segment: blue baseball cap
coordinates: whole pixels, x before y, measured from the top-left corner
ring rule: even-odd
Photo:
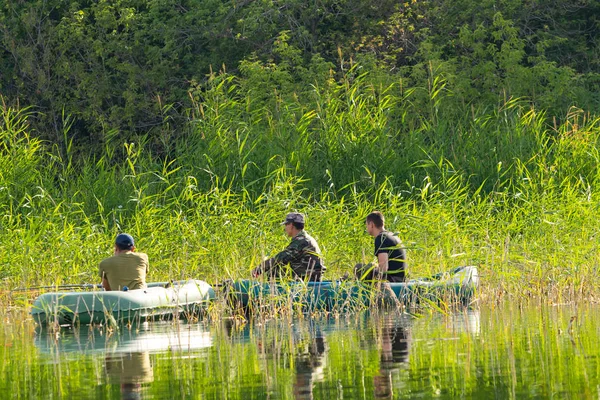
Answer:
[[[117,236],[115,242],[119,247],[126,248],[130,248],[134,246],[134,240],[132,236],[126,233],[122,233],[118,235]]]

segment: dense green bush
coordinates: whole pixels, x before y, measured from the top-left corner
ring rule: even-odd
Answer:
[[[143,1],[139,0],[95,1],[38,0],[6,2],[0,8],[0,91],[7,97],[42,111],[32,122],[41,136],[65,147],[63,110],[74,117],[69,134],[75,137],[75,148],[113,138],[116,131],[122,139],[150,132],[149,141],[159,143],[165,120],[177,128],[186,123],[185,110],[194,106],[187,94],[188,90],[204,86],[213,74],[226,70],[241,78],[239,85],[255,85],[253,94],[258,102],[274,90],[283,97],[303,92],[312,85],[323,85],[327,69],[338,81],[357,59],[365,71],[375,72],[388,82],[401,81],[405,88],[430,86],[432,75],[444,77],[458,106],[495,107],[498,102],[513,97],[522,97],[560,117],[573,105],[586,109],[599,106],[598,41],[600,34],[597,19],[600,5],[590,0],[541,2],[536,0],[486,1],[412,1],[401,3],[389,1],[331,0],[308,2],[295,0],[227,2],[217,1]]]

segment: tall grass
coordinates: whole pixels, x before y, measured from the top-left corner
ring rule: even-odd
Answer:
[[[597,295],[599,258],[595,248],[598,234],[599,118],[574,108],[564,118],[552,119],[520,99],[502,99],[496,109],[457,106],[442,77],[432,76],[430,88],[407,88],[400,82],[383,82],[352,69],[341,79],[307,89],[304,93],[273,93],[267,103],[253,99],[248,83],[231,76],[215,76],[203,91],[190,93],[197,105],[188,111],[189,130],[169,133],[167,120],[162,146],[143,137],[136,142],[118,143],[118,131],[92,151],[82,152],[69,145],[60,148],[34,139],[28,129],[29,111],[3,106],[0,130],[0,274],[6,289],[37,284],[97,282],[97,262],[110,254],[115,233],[126,231],[135,236],[138,249],[150,254],[150,280],[197,278],[211,282],[245,277],[264,257],[272,255],[288,243],[278,223],[284,214],[294,209],[307,214],[307,230],[319,240],[328,270],[325,278],[339,278],[357,262],[372,261],[372,240],[364,231],[364,216],[375,208],[387,215],[387,228],[398,232],[408,249],[410,275],[417,276],[464,264],[479,265],[484,301],[500,301],[504,296],[568,301]]]

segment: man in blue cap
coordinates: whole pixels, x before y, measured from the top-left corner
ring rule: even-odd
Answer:
[[[135,252],[135,246],[133,237],[125,233],[121,233],[116,237],[114,249],[114,255],[101,261],[99,268],[100,275],[102,279],[102,284],[105,290],[122,290],[125,288],[132,290],[146,288],[146,274],[148,273],[149,265],[147,254]]]
[[[263,262],[251,272],[254,277],[264,274],[270,277],[281,278],[301,279],[311,281],[321,281],[322,274],[326,269],[322,261],[320,249],[316,240],[304,231],[305,221],[304,214],[293,212],[287,215],[283,223],[285,232],[292,240],[288,246],[274,257]]]

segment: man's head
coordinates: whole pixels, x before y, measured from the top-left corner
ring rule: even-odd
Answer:
[[[303,214],[295,212],[290,212],[292,213],[288,213],[285,219],[282,224],[285,226],[285,231],[287,235],[291,237],[295,236],[300,231],[304,229],[305,223],[305,219]]]
[[[133,251],[135,248],[134,240],[132,236],[126,233],[122,233],[116,236],[115,245],[118,250],[125,251]]]
[[[366,229],[370,236],[377,236],[384,228],[385,219],[382,213],[378,211],[374,211],[367,215],[366,220]]]

